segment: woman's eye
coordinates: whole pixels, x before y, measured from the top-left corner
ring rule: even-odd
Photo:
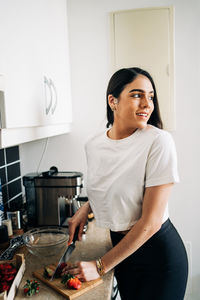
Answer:
[[[145,97],[145,95],[140,93],[134,93],[136,94],[132,94],[131,97],[134,98],[141,98]],[[154,97],[153,95],[149,96],[148,95],[148,99],[151,101],[153,101]]]
[[[142,96],[139,94],[133,94],[132,97],[134,98],[138,98]]]

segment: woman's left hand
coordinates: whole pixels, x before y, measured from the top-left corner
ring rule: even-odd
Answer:
[[[73,275],[77,277],[82,281],[87,281],[94,280],[100,277],[99,273],[97,271],[96,265],[96,261],[81,261],[73,264],[70,264],[63,268],[62,273],[61,275],[68,274],[69,274]]]

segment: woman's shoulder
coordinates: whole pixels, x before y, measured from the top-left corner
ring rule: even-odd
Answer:
[[[97,146],[100,143],[102,143],[104,139],[106,134],[106,130],[100,130],[92,134],[90,134],[87,138],[87,139],[85,143],[85,148],[89,147],[95,145],[93,146]]]
[[[152,125],[148,125],[145,129],[144,131],[146,136],[148,136],[151,141],[152,145],[157,146],[167,147],[174,143],[173,138],[170,132],[167,131],[163,129],[158,128]]]
[[[148,124],[146,128],[143,130],[145,134],[145,135],[150,136],[155,139],[158,138],[162,139],[163,137],[163,139],[167,138],[165,139],[171,138],[171,134],[167,131],[163,129],[161,129],[152,125]]]

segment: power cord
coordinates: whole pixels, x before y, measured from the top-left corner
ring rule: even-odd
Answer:
[[[42,155],[41,156],[38,166],[36,170],[37,174],[39,171],[39,169],[41,165],[43,159],[46,152],[49,141],[49,137],[47,137],[46,140]]]

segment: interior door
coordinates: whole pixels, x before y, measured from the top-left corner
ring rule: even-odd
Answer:
[[[173,7],[168,7],[154,8],[150,8],[122,11],[112,13],[112,45],[113,71],[125,67],[140,67],[148,71],[154,79],[157,90],[161,113],[161,116],[164,124],[164,128],[168,130],[175,130],[175,112],[174,89],[174,66],[173,23]]]

